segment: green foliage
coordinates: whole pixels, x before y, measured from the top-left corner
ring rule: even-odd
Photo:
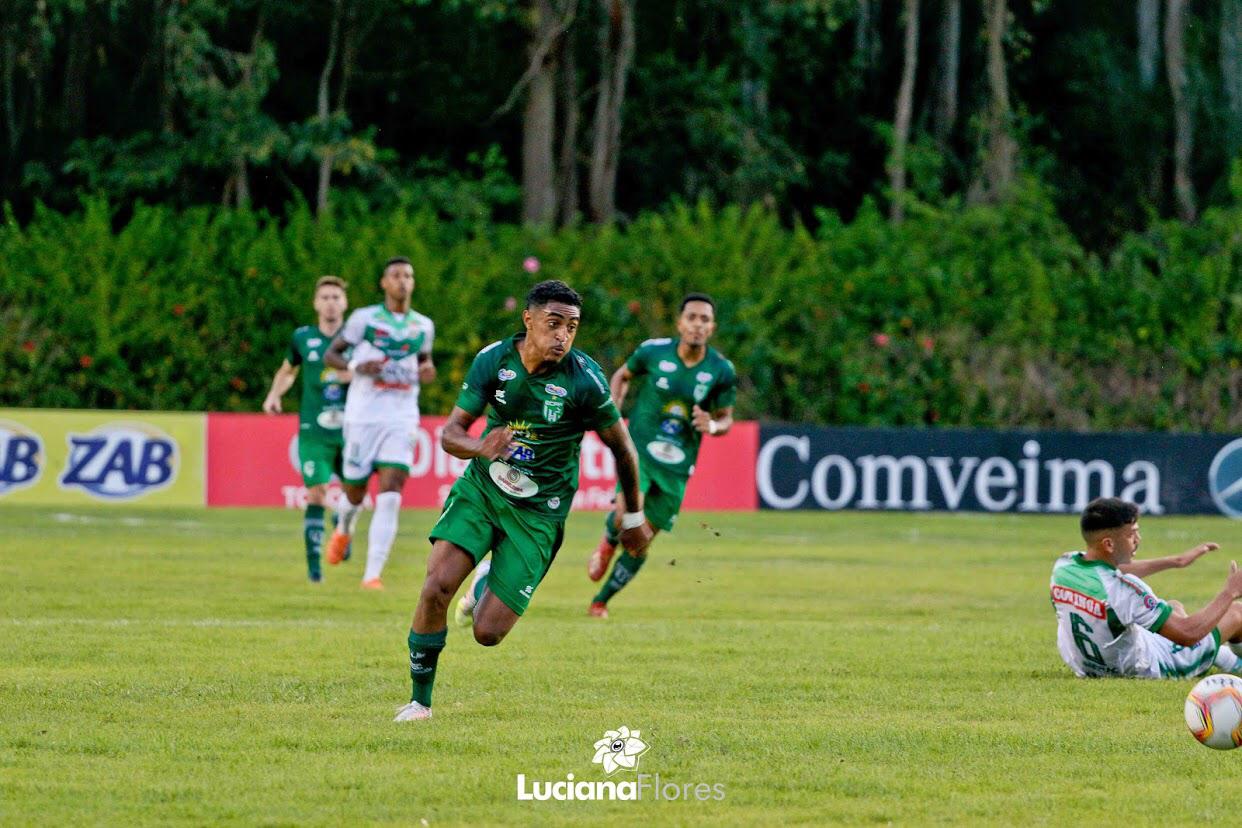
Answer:
[[[0,230],[0,307],[4,307],[0,405],[236,410],[256,409],[293,327],[311,320],[311,285],[324,272],[347,277],[353,307],[377,301],[376,266],[391,254],[410,255],[419,280],[414,304],[437,321],[440,380],[423,392],[426,411],[446,411],[475,351],[520,325],[514,305],[536,277],[564,278],[587,297],[581,345],[610,368],[645,337],[669,333],[680,296],[688,290],[709,290],[720,302],[718,346],[738,364],[741,416],[824,423],[1231,430],[1242,426],[1242,349],[1236,337],[1242,317],[1242,207],[1214,208],[1195,227],[1168,220],[1127,238],[1107,261],[1085,253],[1057,217],[1046,192],[1027,181],[1007,206],[977,207],[914,205],[906,223],[894,228],[869,200],[848,224],[823,210],[818,232],[788,228],[768,209],[683,204],[637,217],[627,229],[578,227],[551,234],[477,220],[446,220],[428,205],[390,204],[380,214],[350,202],[317,222],[303,204],[281,219],[246,209],[137,207],[122,227],[114,207],[96,198],[73,216],[42,209],[23,227],[10,215]],[[537,277],[522,268],[530,255],[541,262]]]

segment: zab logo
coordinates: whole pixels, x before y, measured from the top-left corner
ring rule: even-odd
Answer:
[[[40,475],[44,460],[43,444],[39,436],[21,425],[13,422],[0,420],[0,495],[34,484]]]
[[[92,495],[112,500],[130,499],[169,486],[175,478],[179,459],[176,442],[166,434],[148,425],[139,423],[117,423],[104,425],[84,434],[70,433],[67,438],[69,447],[66,469],[58,481],[63,489],[79,488]]]

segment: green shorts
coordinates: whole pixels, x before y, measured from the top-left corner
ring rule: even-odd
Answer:
[[[467,473],[453,485],[440,516],[430,534],[429,541],[445,540],[453,543],[471,555],[476,564],[491,550],[492,564],[487,580],[488,589],[519,616],[524,613],[535,590],[547,572],[563,540],[564,523],[513,505],[497,492],[489,491]]]
[[[299,463],[304,485],[310,487],[327,484],[335,473],[339,478],[342,474],[343,446],[339,439],[331,440],[308,435],[299,435],[298,440]]]
[[[655,528],[666,532],[672,530],[684,499],[687,479],[665,476],[649,477],[641,463],[639,470],[640,482],[640,490],[643,494],[643,509],[648,522]],[[621,493],[621,487],[619,482],[616,490]]]

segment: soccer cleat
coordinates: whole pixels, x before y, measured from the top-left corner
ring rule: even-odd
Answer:
[[[456,605],[454,616],[454,621],[458,626],[467,627],[472,625],[473,621],[473,611],[475,603],[472,598],[472,594],[469,591],[460,597]]]
[[[400,722],[430,719],[432,716],[432,708],[424,706],[416,701],[412,701],[399,709],[393,721]]]
[[[334,531],[328,541],[324,554],[327,561],[330,565],[337,565],[347,558],[351,542],[351,536]]]
[[[611,561],[616,549],[616,545],[608,542],[607,538],[603,538],[598,546],[591,556],[588,563],[588,575],[591,581],[598,581],[603,578]]]
[[[311,583],[317,584],[322,582],[322,573],[318,571],[308,573],[308,578]]]
[[[381,591],[385,588],[384,587],[380,578],[374,578],[372,579],[361,581],[361,588],[366,590]]]
[[[588,614],[593,617],[602,618],[608,618],[608,610],[605,602],[595,601],[590,604],[588,611]]]

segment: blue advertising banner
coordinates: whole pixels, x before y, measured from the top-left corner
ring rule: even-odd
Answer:
[[[766,425],[761,428],[755,476],[762,509],[854,509],[915,511],[924,510],[1038,513],[1075,513],[1094,497],[1117,496],[1136,502],[1146,514],[1222,514],[1242,518],[1242,440],[1235,435],[1118,434],[960,430],[834,428]]]

